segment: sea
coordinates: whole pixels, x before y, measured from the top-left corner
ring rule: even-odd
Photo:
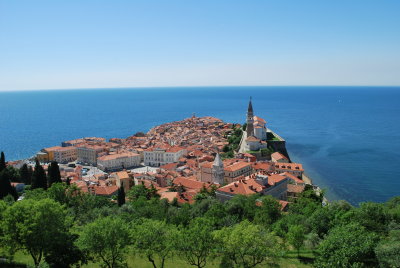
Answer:
[[[400,196],[400,177],[397,169],[400,169],[400,87],[315,87],[190,87],[168,88],[126,88],[0,92],[0,150],[5,152],[7,160],[15,160],[31,157],[42,148],[58,145],[63,141],[82,137],[95,136],[109,138],[124,138],[132,135],[139,131],[146,132],[151,128],[163,123],[185,119],[192,116],[211,116],[219,118],[227,122],[244,123],[249,100],[252,96],[254,114],[265,119],[268,127],[283,137],[286,141],[288,151],[293,161],[302,163],[308,176],[312,178],[314,183],[326,190],[327,200],[345,200],[354,205],[369,201],[384,202],[395,196]]]

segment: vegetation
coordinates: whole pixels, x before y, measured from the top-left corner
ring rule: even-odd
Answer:
[[[276,137],[273,133],[269,132],[267,132],[267,140],[272,141],[280,141],[280,139]]]
[[[234,127],[232,131],[229,133],[227,135],[228,142],[229,144],[224,146],[223,148],[223,152],[221,155],[221,157],[225,159],[228,158],[233,158],[234,156],[234,152],[238,150],[243,133],[243,132],[242,128],[238,127]]]
[[[53,183],[60,183],[62,182],[59,168],[58,164],[56,161],[52,161],[48,167],[48,184],[49,188]]]
[[[385,203],[363,203],[357,208],[343,201],[334,202],[322,207],[322,197],[309,188],[291,203],[287,212],[282,212],[279,202],[270,196],[236,196],[223,204],[215,199],[214,189],[203,189],[198,195],[194,204],[180,204],[175,200],[171,202],[160,198],[153,188],[148,189],[142,185],[136,185],[128,193],[125,205],[109,199],[81,192],[75,185],[54,182],[48,189],[41,187],[25,190],[23,201],[17,201],[9,195],[3,196],[0,202],[0,260],[12,266],[12,259],[35,266],[66,267],[81,265],[113,267],[177,267],[261,267],[265,266],[300,267],[399,267],[400,231],[400,196]],[[15,171],[7,167],[0,172],[2,177],[13,178]]]
[[[118,197],[117,195],[118,206],[123,206],[121,205],[125,204],[126,199],[125,194],[125,192],[124,187],[122,182],[121,185],[118,190]]]
[[[31,184],[32,189],[40,188],[45,189],[47,189],[47,183],[46,174],[43,168],[40,164],[38,160],[36,160],[36,163],[32,177],[32,186]]]

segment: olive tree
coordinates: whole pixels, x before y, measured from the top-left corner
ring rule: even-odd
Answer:
[[[121,218],[106,217],[104,218],[99,218],[93,222],[84,226],[77,243],[80,248],[90,256],[101,259],[106,267],[111,268],[117,267],[123,262],[125,253],[130,242],[130,234],[128,226]]]
[[[226,227],[215,232],[215,237],[218,242],[218,250],[222,255],[223,260],[230,260],[233,267],[254,267],[260,264],[268,262],[273,264],[278,253],[278,244],[276,238],[260,226],[253,224],[246,220],[242,221],[242,222],[231,227]]]
[[[68,221],[66,212],[60,204],[50,199],[44,199],[40,200],[25,200],[17,202],[10,206],[4,211],[1,226],[3,237],[3,242],[12,254],[17,250],[24,250],[32,256],[35,266],[39,265],[43,258],[53,253],[53,249],[58,246],[68,235]]]

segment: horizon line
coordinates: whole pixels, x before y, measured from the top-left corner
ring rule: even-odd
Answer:
[[[4,90],[0,89],[0,93],[7,92],[16,92],[39,91],[57,91],[80,90],[98,90],[121,89],[160,89],[183,88],[242,88],[240,87],[257,88],[263,87],[270,88],[275,87],[279,88],[296,87],[339,87],[358,88],[362,87],[367,88],[377,87],[392,88],[400,87],[400,85],[192,85],[188,86],[183,85],[179,86],[126,86],[120,87],[122,86],[112,87],[87,87],[79,88],[81,87],[71,88],[46,88],[42,89],[38,88],[26,89],[16,89]]]

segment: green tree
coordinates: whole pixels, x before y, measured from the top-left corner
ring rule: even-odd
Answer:
[[[220,230],[214,232],[216,238],[218,242],[218,251],[222,254],[223,260],[230,260],[234,265],[234,267],[243,267],[247,268],[256,266],[263,263],[274,263],[279,250],[276,238],[259,226],[251,223],[247,220],[242,221],[242,222],[231,227],[226,227]]]
[[[121,185],[118,190],[118,194],[117,198],[118,202],[118,206],[121,206],[125,204],[125,192],[124,187],[122,182]]]
[[[239,220],[248,219],[249,221],[253,221],[255,215],[256,209],[256,200],[261,196],[257,195],[246,196],[244,195],[236,195],[226,203],[226,207],[228,214],[238,216]]]
[[[0,199],[2,199],[8,195],[10,195],[9,194],[13,196],[16,201],[18,197],[18,195],[14,187],[12,187],[11,182],[12,175],[11,175],[9,170],[6,168],[0,172]]]
[[[45,199],[41,200],[23,200],[14,204],[6,209],[3,215],[3,220],[1,225],[4,236],[4,243],[11,252],[17,249],[22,249],[31,255],[36,266],[38,266],[44,257],[48,255],[57,244],[63,242],[68,233],[68,221],[66,213],[60,204],[50,199]]]
[[[65,233],[53,244],[52,244],[45,256],[45,260],[49,265],[50,267],[57,268],[68,268],[75,264],[86,264],[87,261],[83,253],[78,247],[75,242],[79,235],[69,233]]]
[[[31,188],[33,189],[40,188],[47,189],[47,185],[46,174],[43,168],[40,164],[38,160],[36,158],[36,162],[34,171],[32,177],[32,183]]]
[[[386,227],[389,221],[388,210],[385,204],[373,203],[371,202],[361,203],[360,208],[355,211],[355,218],[358,223],[363,226],[368,230],[381,233],[386,231]]]
[[[304,227],[301,225],[294,225],[289,227],[289,231],[287,235],[287,238],[289,242],[297,251],[298,257],[299,255],[299,251],[300,249],[303,245],[305,238],[305,234]]]
[[[379,262],[379,266],[381,267],[388,268],[399,268],[400,266],[400,230],[394,230],[389,233],[388,237],[382,240],[378,245],[375,250],[376,255]]]
[[[60,183],[62,182],[60,172],[58,163],[56,161],[52,161],[48,167],[48,187],[52,187],[50,186],[54,183]]]
[[[212,252],[215,245],[215,241],[212,234],[213,229],[210,221],[204,218],[196,218],[186,227],[180,228],[176,241],[175,247],[188,264],[195,266],[199,268],[206,266],[207,260]]]
[[[227,153],[228,151],[229,153],[230,149],[229,145],[225,145],[223,148],[223,152]]]
[[[2,150],[0,157],[0,172],[4,170],[6,167],[5,156],[3,151]]]
[[[148,219],[144,219],[142,223],[135,226],[134,231],[132,236],[134,239],[134,246],[135,250],[141,255],[145,256],[152,264],[154,268],[159,267],[163,268],[165,265],[165,260],[171,256],[174,248],[174,244],[176,232],[174,225],[169,225],[162,221]],[[158,266],[156,262],[156,258],[160,261]]]
[[[32,175],[32,171],[25,162],[22,167],[21,167],[19,171],[21,179],[21,182],[27,185],[31,185]]]
[[[259,200],[261,201],[261,205],[257,210],[255,214],[254,222],[263,225],[268,226],[276,222],[281,216],[281,206],[277,200],[273,197],[269,195],[265,196],[264,196]]]
[[[99,218],[83,227],[82,233],[78,239],[77,243],[79,247],[93,257],[101,259],[106,267],[111,268],[117,267],[123,262],[125,253],[130,242],[130,233],[127,224],[121,219],[117,217],[106,217],[104,218]]]
[[[338,226],[330,230],[326,238],[322,242],[318,248],[318,256],[314,266],[319,267],[358,267],[369,266],[376,267],[377,263],[374,251],[374,249],[378,241],[378,235],[368,231],[363,227],[355,223],[342,226]]]
[[[148,197],[148,191],[146,187],[142,184],[141,184],[133,186],[129,191],[128,190],[127,196],[130,201],[134,201],[140,198],[140,197],[144,197],[147,199],[151,199],[149,198]]]

